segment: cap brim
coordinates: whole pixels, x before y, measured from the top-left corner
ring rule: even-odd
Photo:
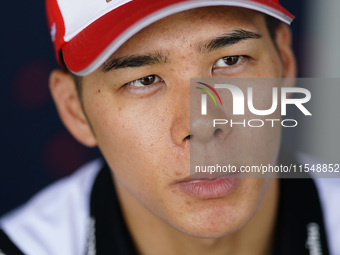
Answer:
[[[98,19],[73,38],[63,47],[62,52],[65,63],[70,71],[80,76],[86,76],[98,68],[123,44],[130,38],[144,28],[158,20],[179,12],[200,7],[215,6],[230,6],[241,7],[258,11],[274,17],[288,24],[290,24],[295,17],[279,4],[263,0],[252,1],[248,0],[189,0],[164,0],[160,1],[148,0],[134,0],[110,12]],[[130,10],[134,10],[133,15]]]

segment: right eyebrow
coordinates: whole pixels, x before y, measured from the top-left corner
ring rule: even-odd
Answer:
[[[168,62],[168,58],[164,55],[158,52],[152,52],[154,53],[150,53],[143,55],[133,55],[116,58],[112,59],[103,65],[102,70],[103,72],[107,72],[111,70],[114,70],[123,68],[140,67],[150,65],[163,64]]]

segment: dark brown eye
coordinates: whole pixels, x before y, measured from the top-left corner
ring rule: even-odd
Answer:
[[[231,66],[232,66],[238,63],[240,59],[240,56],[227,56],[229,57],[224,57],[223,59],[226,65]]]
[[[154,83],[156,79],[155,75],[149,75],[151,76],[147,76],[140,79],[140,83],[144,85],[145,86],[146,86],[150,85]]]
[[[124,85],[126,85],[138,87],[144,87],[152,85],[158,82],[162,81],[162,80],[159,76],[155,75],[149,75],[144,77],[130,82]]]

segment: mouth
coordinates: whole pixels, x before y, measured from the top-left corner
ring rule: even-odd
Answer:
[[[176,183],[184,192],[196,198],[204,200],[211,199],[215,199],[222,198],[232,193],[236,190],[240,183],[240,179],[236,178],[224,177],[219,178],[209,178],[197,179],[187,178],[180,181]]]

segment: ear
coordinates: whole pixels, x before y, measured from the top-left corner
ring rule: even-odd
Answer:
[[[92,147],[96,145],[96,140],[86,117],[83,111],[81,106],[81,102],[78,95],[74,81],[70,74],[59,70],[54,70],[50,76],[49,84],[50,90],[58,112],[61,119],[64,124],[69,131],[74,137],[78,141],[86,146]]]
[[[277,47],[281,57],[283,64],[283,78],[296,78],[297,72],[296,61],[292,48],[292,37],[290,29],[286,24],[282,23],[281,23],[277,26],[276,31],[276,41]]]

